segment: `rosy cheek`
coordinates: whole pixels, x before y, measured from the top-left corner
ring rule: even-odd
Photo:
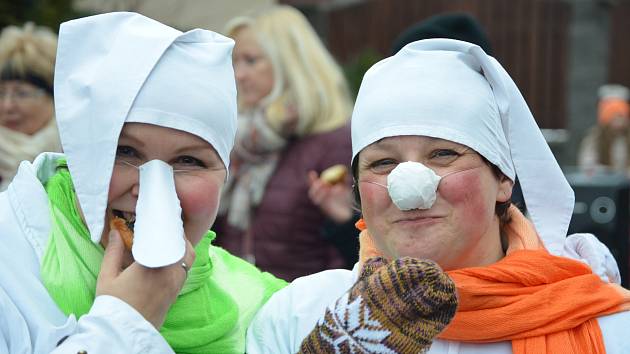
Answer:
[[[372,205],[377,206],[382,206],[390,201],[389,195],[386,187],[366,182],[359,182],[359,192],[361,199],[361,203],[367,207]]]
[[[193,183],[181,188],[177,189],[178,194],[183,212],[186,219],[202,219],[206,220],[211,224],[214,220],[218,208],[220,189],[219,185],[210,183],[196,184]]]
[[[122,192],[124,189],[124,180],[118,176],[114,171],[110,180],[110,182],[108,194],[108,204],[119,197],[123,194]]]
[[[439,189],[439,195],[453,207],[460,206],[460,209],[465,211],[467,215],[474,217],[483,218],[487,213],[487,209],[495,207],[487,202],[488,199],[482,187],[481,174],[477,171],[471,170],[446,177],[440,184]]]
[[[370,228],[374,228],[377,226],[373,223],[377,223],[392,203],[386,188],[378,185],[364,182],[360,182],[359,187],[359,192],[361,199],[361,210],[364,220],[368,223]]]

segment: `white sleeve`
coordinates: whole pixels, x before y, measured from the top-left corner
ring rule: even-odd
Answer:
[[[561,255],[581,261],[590,266],[594,273],[598,275],[604,282],[621,283],[620,271],[615,259],[607,246],[597,239],[594,235],[586,233],[578,233],[567,236],[565,240],[563,251]]]
[[[90,354],[125,353],[162,354],[175,353],[157,330],[134,309],[120,299],[110,296],[98,296],[95,300],[90,312],[80,318],[74,332],[65,339],[50,353],[57,354],[74,354],[84,351]]]
[[[246,350],[247,354],[266,354],[270,353],[285,354],[295,354],[291,349],[293,341],[294,341],[290,333],[292,328],[291,323],[291,317],[288,312],[287,303],[291,297],[291,290],[286,288],[274,294],[269,300],[258,312],[251,323],[247,331],[246,342]]]
[[[246,342],[247,354],[293,354],[299,351],[302,341],[314,328],[319,318],[323,316],[328,305],[335,302],[346,291],[351,287],[356,278],[351,271],[338,269],[325,271],[297,279],[283,289],[275,293],[256,315],[248,328]]]

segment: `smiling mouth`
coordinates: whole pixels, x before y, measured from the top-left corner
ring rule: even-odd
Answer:
[[[136,219],[136,214],[134,213],[121,211],[119,210],[112,210],[112,214],[117,217],[124,219],[127,226],[131,231],[134,231],[134,227]]]
[[[417,216],[415,217],[410,217],[402,219],[395,221],[398,223],[413,223],[428,222],[435,221],[441,219],[441,217],[435,216]]]

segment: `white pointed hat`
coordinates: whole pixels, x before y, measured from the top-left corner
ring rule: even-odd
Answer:
[[[236,91],[231,56],[234,41],[211,31],[197,29],[184,33],[139,14],[119,12],[87,17],[63,23],[60,28],[54,84],[56,117],[63,147],[79,201],[93,241],[99,242],[103,227],[109,187],[119,134],[125,122],[143,122],[181,130],[201,137],[214,147],[227,169],[236,130]]]
[[[561,255],[574,204],[574,194],[539,129],[526,103],[514,82],[499,63],[475,44],[449,39],[429,39],[410,43],[395,55],[381,61],[368,70],[362,81],[352,116],[352,136],[353,158],[365,147],[385,137],[412,135],[429,136],[453,141],[470,147],[495,165],[510,179],[519,178],[528,212],[538,233],[549,251]]]

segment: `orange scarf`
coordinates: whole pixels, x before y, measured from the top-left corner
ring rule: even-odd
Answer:
[[[630,310],[630,291],[616,284],[605,283],[584,263],[564,257],[553,256],[546,251],[532,224],[513,205],[510,209],[512,221],[506,225],[509,246],[505,257],[497,263],[484,267],[465,268],[447,272],[456,284],[459,297],[459,307],[453,321],[438,337],[447,340],[482,343],[512,340],[513,353],[605,353],[602,334],[596,319],[600,316]],[[362,231],[360,237],[360,261],[380,255],[361,219],[356,225]]]

